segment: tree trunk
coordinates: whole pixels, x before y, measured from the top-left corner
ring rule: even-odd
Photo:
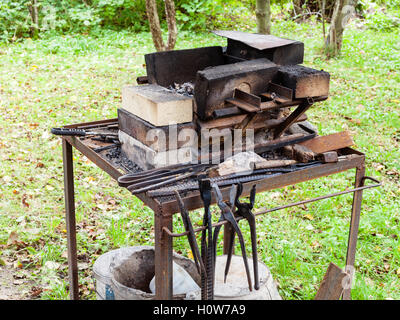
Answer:
[[[164,42],[162,36],[162,32],[159,19],[156,0],[146,0],[146,10],[149,22],[151,34],[152,34],[153,42],[157,51],[172,50],[175,45],[177,37],[177,31],[175,13],[175,6],[173,0],[164,0],[166,16],[168,28],[168,40],[166,46]]]
[[[31,0],[31,4],[28,7],[31,17],[32,23],[31,32],[32,38],[37,38],[39,33],[39,24],[38,11],[38,7],[37,0]]]
[[[355,12],[354,5],[355,5],[353,0],[337,0],[335,4],[330,27],[328,35],[325,44],[325,51],[328,58],[336,56],[340,53],[342,45],[343,35],[344,30],[347,23],[352,14]]]
[[[162,32],[161,28],[158,14],[157,9],[157,5],[156,0],[146,0],[146,10],[148,18],[151,34],[152,34],[153,42],[157,51],[161,51],[165,50],[165,47],[164,42],[162,36]]]
[[[257,32],[261,34],[270,34],[271,30],[271,15],[270,0],[256,0],[256,12],[257,28]]]
[[[294,0],[292,1],[293,7],[293,16],[297,16],[302,14],[303,12],[302,5],[302,1],[300,0]]]
[[[175,9],[174,0],[164,0],[165,4],[166,20],[167,20],[168,28],[168,41],[166,50],[172,50],[174,47],[176,42],[177,36],[177,30],[175,14]]]

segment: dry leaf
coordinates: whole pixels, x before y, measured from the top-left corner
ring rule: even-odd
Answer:
[[[35,286],[31,288],[31,290],[30,294],[32,297],[36,297],[40,295],[43,291],[43,288],[39,287],[35,287]]]
[[[311,247],[315,249],[316,248],[321,247],[321,245],[318,241],[314,241],[311,243]]]
[[[13,245],[18,243],[19,237],[17,233],[18,232],[12,231],[9,235],[7,243],[7,245]]]
[[[38,162],[36,165],[37,168],[43,168],[44,166],[45,165],[41,162]]]
[[[29,208],[29,203],[25,200],[27,199],[27,195],[25,193],[22,197],[21,201],[24,206],[25,207]]]
[[[90,263],[80,262],[82,263],[78,263],[78,269],[81,270],[89,269],[91,266],[91,264]]]
[[[59,263],[52,261],[48,261],[44,264],[45,268],[46,268],[50,270],[56,270],[60,267],[60,263]]]
[[[302,217],[308,220],[313,220],[314,219],[312,215],[308,214],[307,214]]]
[[[14,280],[13,283],[15,285],[20,285],[24,283],[25,281],[22,279],[16,279],[18,280]]]

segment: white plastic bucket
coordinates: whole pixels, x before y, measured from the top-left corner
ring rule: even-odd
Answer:
[[[277,287],[267,266],[260,261],[258,262],[260,289],[258,290],[252,289],[252,291],[249,290],[244,264],[242,256],[234,255],[232,257],[230,268],[227,276],[226,283],[224,283],[224,272],[226,263],[227,255],[217,256],[215,272],[214,300],[282,300],[282,299],[278,292]],[[254,286],[254,276],[252,259],[248,258],[248,262],[253,288]],[[201,291],[189,294],[186,299],[195,300],[199,300],[201,297]]]
[[[93,275],[95,280],[95,284],[96,296],[97,300],[115,300],[114,292],[111,286],[111,272],[114,265],[120,263],[117,261],[125,259],[123,257],[127,257],[137,250],[137,247],[126,247],[113,250],[108,252],[98,257],[94,264],[93,269]]]
[[[154,276],[155,272],[154,256],[155,252],[154,247],[144,246],[142,247],[136,247],[137,249],[128,256],[123,259],[119,259],[119,263],[113,265],[111,273],[111,287],[114,294],[115,300],[154,300],[156,295],[151,292],[149,285]],[[194,281],[199,285],[200,283],[200,276],[193,261],[180,255],[173,253],[173,261],[185,270]],[[186,294],[173,294],[173,300],[182,300],[186,298]]]

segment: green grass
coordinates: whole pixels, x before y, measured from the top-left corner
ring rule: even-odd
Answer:
[[[19,274],[43,288],[40,299],[67,299],[68,293],[61,140],[49,134],[50,127],[115,117],[121,100],[121,86],[135,83],[135,77],[145,74],[143,54],[154,51],[150,35],[107,31],[99,37],[84,35],[54,36],[35,41],[28,40],[0,48],[0,257],[11,266],[20,261]],[[399,181],[400,169],[400,72],[400,32],[383,33],[352,27],[346,30],[341,57],[327,61],[322,54],[320,26],[281,21],[274,24],[273,31],[275,35],[301,40],[306,44],[305,65],[326,70],[331,74],[331,98],[315,106],[308,114],[310,121],[316,125],[321,135],[349,129],[359,150],[367,154],[367,174],[382,180],[383,187],[365,191],[356,260],[356,275],[353,299],[400,299]],[[351,194],[298,207],[270,213],[258,218],[259,258],[270,268],[283,299],[313,299],[329,263],[333,262],[344,268],[351,206]],[[153,216],[152,211],[79,153],[74,151],[76,202],[81,292],[84,299],[94,299],[90,267],[98,256],[112,249],[128,245],[154,244]],[[272,207],[345,189],[353,184],[354,175],[353,171],[257,195],[257,208]],[[197,34],[180,32],[176,49],[214,45],[225,45],[225,40],[208,33]],[[174,240],[174,250],[187,256],[189,248],[185,238]],[[18,244],[6,245],[11,231],[18,232]],[[175,216],[175,231],[183,231],[181,221]],[[45,267],[48,261],[56,262],[60,266],[54,270]],[[241,222],[248,244],[250,240],[248,226]],[[192,215],[196,224],[201,222],[201,210]]]

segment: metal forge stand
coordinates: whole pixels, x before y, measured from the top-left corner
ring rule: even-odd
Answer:
[[[272,177],[243,184],[243,197],[248,196],[252,186],[257,183],[257,192],[261,192],[284,187],[345,171],[356,168],[354,188],[347,190],[266,210],[255,212],[255,216],[278,210],[349,193],[353,193],[353,200],[346,258],[346,267],[345,272],[349,273],[350,281],[354,275],[354,266],[363,190],[379,186],[379,182],[365,175],[365,154],[350,148],[341,149],[342,155],[348,155],[345,160],[334,163],[323,164]],[[125,174],[103,155],[97,153],[82,140],[77,137],[64,136],[62,140],[63,154],[64,180],[68,257],[68,263],[70,291],[70,298],[74,300],[79,299],[75,211],[73,161],[73,146],[103,170],[116,180],[120,176]],[[143,193],[136,196],[154,211],[155,245],[155,263],[156,299],[165,300],[172,299],[172,262],[173,238],[187,235],[185,232],[179,234],[173,233],[173,214],[179,212],[179,208],[175,198],[164,199],[160,198],[152,198]],[[193,210],[204,207],[198,191],[182,198],[188,210]],[[74,128],[89,129],[117,123],[117,119],[99,121],[65,126],[65,128]],[[342,299],[350,300],[351,286],[343,291]],[[229,187],[220,188],[224,199],[229,199]],[[227,234],[224,230],[224,252],[226,252]],[[376,184],[364,186],[365,180],[372,180]],[[217,203],[213,195],[212,204]],[[199,227],[195,232],[202,231]]]

